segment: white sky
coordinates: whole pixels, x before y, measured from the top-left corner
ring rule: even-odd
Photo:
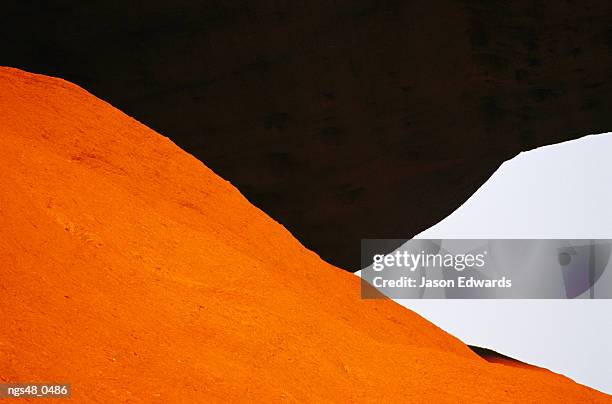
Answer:
[[[416,238],[612,238],[612,132],[583,138],[522,153],[503,164],[487,182],[467,201],[446,219],[420,234]],[[612,300],[398,300],[399,303],[419,313],[442,328],[469,344],[487,347],[520,360],[544,367],[572,378],[578,382],[612,394]],[[604,274],[606,281],[612,282],[612,274]]]

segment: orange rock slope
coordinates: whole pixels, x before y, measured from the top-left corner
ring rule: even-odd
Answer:
[[[233,186],[165,138],[74,85],[57,79],[5,68],[0,69],[0,304],[0,382],[55,381],[72,382],[74,399],[79,402],[233,402],[237,401],[380,402],[610,402],[610,397],[551,373],[491,364],[471,352],[463,343],[411,312],[389,301],[361,301],[358,278],[327,264],[303,247],[281,226],[250,204]]]

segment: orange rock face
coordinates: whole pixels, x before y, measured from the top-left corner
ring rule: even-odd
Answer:
[[[61,80],[4,68],[0,69],[0,314],[0,382],[56,381],[71,382],[76,402],[227,402],[244,401],[373,402],[610,402],[610,397],[551,373],[488,363],[470,351],[463,343],[411,312],[389,301],[361,301],[358,278],[327,264],[305,248],[282,227],[252,205],[232,186],[168,140],[78,87]]]

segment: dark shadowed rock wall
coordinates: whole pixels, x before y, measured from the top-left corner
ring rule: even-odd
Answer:
[[[328,0],[318,1],[148,1],[137,7],[120,2],[74,2],[21,1],[4,7],[0,29],[0,64],[70,79],[167,136],[236,185],[254,203],[290,229],[305,244],[331,263],[353,270],[358,267],[360,238],[407,238],[447,216],[481,185],[500,163],[522,150],[612,129],[612,3],[608,1],[525,0],[509,1],[432,1]]]

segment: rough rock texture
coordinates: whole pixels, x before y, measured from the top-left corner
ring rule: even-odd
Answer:
[[[0,67],[0,319],[0,381],[71,381],[76,402],[232,402],[241,401],[358,402],[609,402],[609,397],[555,374],[491,364],[472,353],[468,347],[415,314],[390,301],[364,301],[359,298],[359,279],[320,260],[280,225],[249,203],[236,189],[170,141],[69,82]]]
[[[168,136],[241,189],[252,203],[269,213],[325,259],[345,268],[358,269],[360,238],[408,238],[442,219],[474,192],[501,162],[522,150],[612,129],[612,4],[609,0],[559,1],[526,0],[510,1],[396,1],[362,0],[332,1],[152,1],[139,6],[108,2],[19,2],[3,8],[1,63],[65,78],[77,83]]]

